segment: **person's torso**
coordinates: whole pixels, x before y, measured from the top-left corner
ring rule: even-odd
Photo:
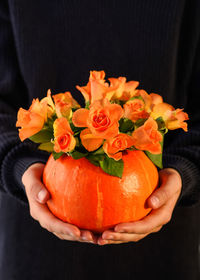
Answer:
[[[90,70],[105,70],[107,77],[126,76],[128,80],[138,80],[141,88],[146,89],[148,93],[153,92],[161,94],[165,100],[175,106],[183,107],[186,101],[186,92],[192,69],[194,48],[196,43],[194,34],[195,18],[195,1],[191,4],[185,1],[174,0],[136,1],[76,1],[72,0],[66,1],[42,1],[10,0],[10,10],[20,68],[23,78],[28,89],[30,103],[33,97],[43,97],[49,87],[55,93],[70,90],[75,97],[79,99],[78,91],[75,89],[75,85],[85,85],[88,78]]]

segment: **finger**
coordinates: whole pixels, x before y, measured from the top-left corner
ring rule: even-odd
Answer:
[[[29,198],[33,200],[34,199],[40,203],[44,204],[49,200],[50,196],[49,192],[47,190],[41,182],[42,181],[36,180],[34,180],[27,188],[27,193]]]
[[[63,234],[59,234],[55,232],[51,232],[60,239],[63,240],[73,241],[77,241],[77,238],[73,237],[69,235]]]
[[[123,237],[121,236],[115,237],[115,239],[107,239],[99,238],[98,243],[99,245],[114,244],[118,244],[132,242],[137,242],[141,240],[147,236],[152,233],[155,233],[161,230],[162,226],[155,228],[153,231],[146,234],[133,234],[135,235],[123,233],[123,235],[127,235]]]
[[[102,239],[107,240],[121,241],[132,242],[130,241],[136,242],[148,235],[152,233],[155,233],[159,231],[162,227],[163,226],[159,226],[152,230],[152,231],[145,234],[141,234],[123,233],[117,233],[113,231],[105,231],[102,235]]]
[[[81,237],[77,238],[79,237],[73,237],[67,234],[59,234],[55,232],[52,233],[59,238],[59,239],[69,241],[77,241],[87,243],[94,243],[94,242],[90,240],[84,239]]]
[[[96,243],[97,239],[94,234],[90,231],[86,230],[81,230],[81,235],[80,237],[82,240],[83,241],[94,243]]]
[[[133,241],[133,242],[138,240],[138,238],[142,235],[140,234],[121,233],[117,233],[112,231],[105,231],[102,235],[102,239],[104,240],[121,241],[129,242]]]
[[[43,204],[44,204],[50,199],[50,195],[49,193],[43,184],[41,180],[42,173],[43,171],[43,166],[45,165],[37,163],[30,167],[28,171],[23,177],[23,183],[25,186],[26,191],[28,199],[35,200]]]
[[[102,239],[102,237],[99,237],[97,241],[97,244],[100,245],[115,244],[127,243],[124,241],[120,241],[106,240]]]
[[[149,207],[155,209],[159,208],[160,207],[166,203],[175,193],[180,192],[181,188],[181,182],[177,172],[174,170],[170,168],[161,170],[159,173],[161,182],[161,186],[154,191],[147,201]]]
[[[31,213],[31,215],[34,219],[38,220],[41,226],[51,232],[55,232],[59,234],[64,234],[71,235],[71,237],[80,237],[80,232],[79,228],[74,225],[67,223],[63,222],[54,216],[49,210],[47,206],[39,203],[35,201],[34,204],[34,213]]]
[[[168,223],[171,219],[172,214],[176,201],[176,197],[173,197],[169,202],[158,209],[152,210],[149,215],[143,218],[142,220],[134,222],[126,223],[122,223],[115,226],[114,231],[119,232],[133,233],[140,234],[145,234],[150,232],[156,228],[163,225]]]

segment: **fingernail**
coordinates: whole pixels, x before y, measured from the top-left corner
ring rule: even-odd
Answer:
[[[89,240],[84,236],[81,237],[81,238],[86,241],[87,240]]]
[[[38,199],[41,203],[45,198],[47,193],[45,189],[42,189],[38,194]]]
[[[88,237],[82,236],[81,238],[85,241],[92,242],[92,240],[87,238]]]
[[[81,236],[77,233],[67,232],[67,234],[68,234],[72,237],[77,238],[75,237],[79,237]]]
[[[152,198],[151,196],[151,203],[154,205],[152,206],[158,207],[159,205],[159,199],[157,197],[153,196]]]

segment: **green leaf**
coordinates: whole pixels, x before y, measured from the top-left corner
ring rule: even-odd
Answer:
[[[45,142],[47,143],[43,143],[38,146],[38,149],[43,150],[49,152],[53,152],[54,150],[54,144],[50,142]]]
[[[142,97],[140,96],[135,96],[131,98],[127,101],[137,99],[139,99],[143,101],[144,101]]]
[[[160,142],[162,151],[161,154],[153,154],[147,151],[145,151],[146,154],[149,158],[155,165],[161,169],[163,168],[162,159],[163,150],[164,138],[164,133],[162,133],[163,135],[163,140]]]
[[[79,134],[80,134],[81,131],[85,129],[85,127],[78,127],[74,126],[73,122],[72,121],[71,119],[69,122],[71,128],[74,133],[75,136]]]
[[[65,153],[62,152],[58,153],[54,152],[52,152],[52,154],[54,158],[54,160],[58,159]]]
[[[99,161],[94,159],[93,157],[87,156],[86,158],[93,164],[96,166],[100,166],[100,165]]]
[[[136,129],[141,126],[145,123],[147,119],[138,119],[134,124],[135,129]]]
[[[158,128],[159,130],[165,128],[165,123],[162,117],[158,117],[156,120],[157,124],[158,124]]]
[[[81,108],[73,108],[75,107],[71,108],[72,109],[72,113],[73,113],[77,110]]]
[[[51,118],[47,119],[47,122],[45,123],[44,128],[47,128],[48,130],[48,128],[53,130],[53,124],[56,119],[57,119],[57,115],[55,113]]]
[[[85,109],[88,109],[89,111],[90,101],[87,101],[85,104]]]
[[[94,152],[90,154],[95,155],[100,155],[105,154],[104,149],[103,151],[103,147],[100,148]]]
[[[116,99],[114,100],[110,100],[111,105],[112,104],[116,104],[120,105],[120,100]]]
[[[104,154],[99,154],[89,153],[86,157],[91,163],[97,166],[100,166],[100,163],[99,162],[103,160],[105,156],[105,152]]]
[[[114,159],[110,158],[107,156],[105,156],[104,160],[100,161],[100,166],[104,172],[105,172],[113,176],[115,176],[121,178],[122,178],[123,171],[124,165],[124,164],[123,160],[115,161]]]
[[[123,107],[123,105],[128,101],[120,100],[119,103],[120,106]]]
[[[164,121],[162,117],[158,117],[156,120],[156,121],[158,125],[158,129],[161,133],[166,134],[168,132],[168,128],[166,126]]]
[[[134,124],[130,119],[126,118],[121,118],[119,122],[119,128],[120,132],[125,133],[134,129]]]
[[[49,128],[47,129],[43,128],[45,129],[43,129],[37,133],[30,137],[28,138],[32,141],[36,143],[40,143],[51,142],[51,140],[53,137],[53,131],[50,129]]]
[[[68,153],[73,159],[79,159],[87,156],[88,153],[83,153],[75,150],[75,151]]]

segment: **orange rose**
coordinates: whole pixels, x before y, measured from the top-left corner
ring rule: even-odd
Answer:
[[[53,125],[54,131],[54,136],[55,140],[54,147],[54,151],[58,153],[61,152],[69,152],[73,150],[75,148],[76,142],[75,138],[73,136],[73,131],[72,131],[68,121],[66,118],[63,117],[61,118],[56,119]]]
[[[118,122],[123,115],[123,110],[120,105],[116,104],[112,104],[106,99],[101,100],[103,101],[96,101],[90,105],[90,110],[84,109],[79,109],[75,111],[73,115],[72,120],[75,126],[80,127],[85,127],[89,128],[91,132],[94,136],[98,136],[99,138],[106,139],[113,137],[114,137],[118,134],[119,130],[119,124]]]
[[[19,109],[17,116],[17,120],[16,125],[17,127],[21,127],[19,130],[19,136],[21,140],[22,141],[26,140],[25,139],[30,137],[37,133],[43,128],[44,124],[47,119],[47,103],[45,102],[41,104],[38,99],[33,99],[32,104],[28,110],[26,110],[22,108]]]
[[[128,100],[132,97],[136,95],[137,90],[136,89],[139,84],[139,82],[137,81],[132,81],[126,82],[126,78],[124,77],[120,77],[118,78],[109,78],[110,84],[109,91],[107,91],[106,96],[109,100]]]
[[[162,117],[164,121],[167,128],[171,130],[181,128],[185,131],[187,131],[187,124],[185,121],[189,119],[187,113],[183,112],[183,109],[179,109],[179,108],[175,110],[175,108],[169,104],[167,103],[159,103],[154,106],[152,111],[151,116],[155,119],[159,117]]]
[[[88,84],[87,85],[83,87],[77,86],[75,87],[82,93],[84,97],[86,102],[89,101],[92,103],[95,101],[100,100],[103,98],[107,98],[109,100],[128,100],[137,93],[136,88],[139,84],[140,83],[136,81],[132,81],[126,82],[126,77],[113,78],[109,78],[110,84],[106,83],[104,77],[105,79],[105,72],[103,71],[90,71],[90,75]]]
[[[149,112],[148,114],[145,110],[145,104],[143,100],[139,99],[134,99],[129,101],[124,104],[124,117],[129,119],[133,121],[134,122],[141,118],[145,118],[144,119],[149,117]]]
[[[179,109],[179,108],[173,111],[169,111],[171,112],[166,113],[167,119],[165,120],[166,126],[168,129],[173,130],[180,128],[187,132],[188,131],[187,126],[187,122],[186,124],[185,120],[189,120],[188,114],[184,112],[183,113],[183,109]]]
[[[79,108],[80,106],[73,97],[72,97],[70,92],[64,92],[66,93],[62,93],[54,95],[53,94],[53,98],[55,103],[55,107],[56,113],[58,117],[58,118],[65,117],[69,119],[72,115],[72,108]]]
[[[133,146],[133,141],[132,137],[126,134],[121,133],[116,136],[116,137],[106,140],[106,141],[103,145],[104,152],[111,158],[112,158],[118,161],[119,160],[122,158],[122,151]]]
[[[145,111],[149,113],[151,112],[152,98],[150,96],[145,90],[141,89],[139,90],[137,90],[136,95],[137,96],[143,97],[142,98],[143,100],[145,105],[144,108]]]
[[[158,127],[157,122],[150,117],[149,118],[142,126],[138,128],[132,133],[133,141],[135,147],[140,150],[145,150],[150,152],[154,154],[159,154],[162,152],[160,143],[162,140],[162,134],[158,131]]]
[[[103,71],[90,71],[90,74],[89,81],[86,86],[80,87],[81,86],[76,86],[77,89],[82,93],[84,97],[86,102],[90,101],[91,103],[97,100],[101,100],[104,96],[104,94],[106,90],[107,87],[108,89],[108,83],[105,82],[105,72]]]
[[[42,99],[41,99],[40,103],[42,106],[43,104],[46,112],[46,118],[45,122],[47,119],[47,118],[51,118],[52,116],[55,112],[55,106],[51,97],[51,91],[50,88],[47,92],[47,97],[45,97]]]

